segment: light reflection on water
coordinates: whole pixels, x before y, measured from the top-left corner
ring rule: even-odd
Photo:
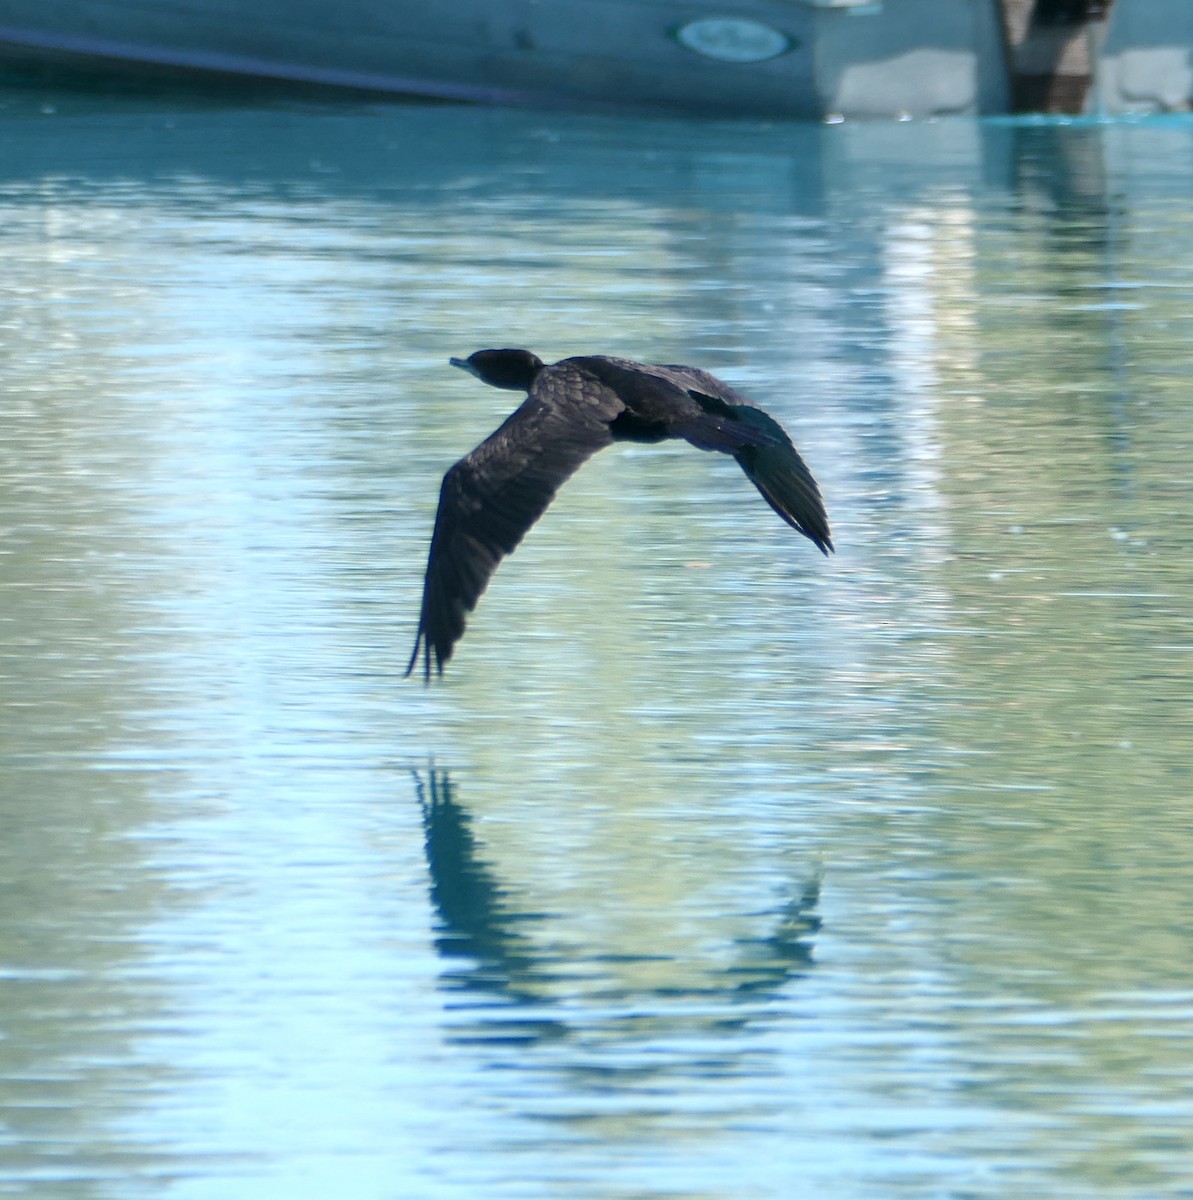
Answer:
[[[325,112],[109,106],[58,96],[53,116],[10,98],[1,179],[6,400],[0,449],[1,653],[0,1181],[10,1194],[413,1196],[1152,1195],[1191,1187],[1190,751],[1189,261],[1193,126],[1184,121],[1099,125],[727,126],[431,109]],[[402,682],[439,475],[506,412],[510,399],[445,369],[448,355],[519,342],[549,357],[597,350],[708,365],[757,396],[790,425],[826,491],[840,553],[824,562],[767,511],[733,465],[670,446],[609,452],[590,463],[495,579],[441,687]]]

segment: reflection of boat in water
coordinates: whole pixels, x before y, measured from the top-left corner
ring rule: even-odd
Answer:
[[[750,116],[883,116],[1005,112],[1009,107],[1102,108],[1108,111],[1189,107],[1193,86],[1188,47],[1193,43],[1193,7],[1184,0],[770,0],[740,0],[729,9],[695,0],[573,0],[564,7],[511,0],[459,0],[447,6],[395,0],[383,6],[358,4],[292,6],[284,0],[253,0],[233,6],[208,0],[160,0],[151,7],[125,0],[81,0],[71,5],[46,5],[43,0],[7,0],[0,30],[0,62],[23,68],[266,82],[442,100],[562,106],[602,106]]]

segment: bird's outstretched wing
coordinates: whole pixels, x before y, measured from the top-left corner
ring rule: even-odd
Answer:
[[[738,425],[741,444],[728,450],[768,503],[784,521],[809,539],[826,555],[834,549],[822,496],[815,479],[781,424],[734,389],[706,371],[677,364],[669,364],[659,368],[686,388],[691,396],[710,413],[720,413]]]
[[[556,367],[542,370],[526,400],[492,435],[450,469],[444,477],[429,554],[418,633],[406,674],[413,672],[422,651],[425,678],[429,680],[433,666],[440,675],[471,613],[502,558],[512,552],[550,503],[560,487],[590,456],[613,442],[609,424],[625,407],[615,393],[584,372]]]
[[[771,442],[745,445],[734,453],[734,458],[768,503],[784,521],[808,538],[826,555],[833,550],[827,515],[819,488],[809,469],[780,424],[757,406],[737,406],[737,420],[770,436]]]

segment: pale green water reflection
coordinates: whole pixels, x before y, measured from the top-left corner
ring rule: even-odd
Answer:
[[[0,1192],[59,1197],[878,1197],[1161,1196],[1193,1191],[1193,876],[1193,695],[1192,122],[799,127],[620,121],[447,109],[221,110],[12,93],[0,112],[4,418],[0,447]],[[733,464],[672,447],[610,451],[587,466],[491,586],[441,687],[403,682],[439,475],[502,416],[511,399],[446,369],[447,356],[514,342],[550,357],[591,350],[702,364],[754,394],[788,423],[825,488],[840,553],[824,562],[767,511]]]

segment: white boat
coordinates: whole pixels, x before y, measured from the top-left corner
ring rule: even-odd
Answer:
[[[1097,68],[1087,107],[1090,111],[1117,114],[1130,113],[1183,112],[1193,108],[1193,0],[1116,0],[1097,50]]]
[[[1003,112],[1008,96],[999,0],[604,0],[278,0],[0,0],[0,60],[15,68],[219,77],[454,101],[664,110],[731,116],[876,116]]]
[[[323,0],[0,0],[0,64],[12,69],[229,80],[441,100],[545,106],[625,108],[729,116],[832,118],[988,114],[1035,107],[1113,112],[1188,109],[1193,98],[1193,0],[343,0],[335,5]]]

